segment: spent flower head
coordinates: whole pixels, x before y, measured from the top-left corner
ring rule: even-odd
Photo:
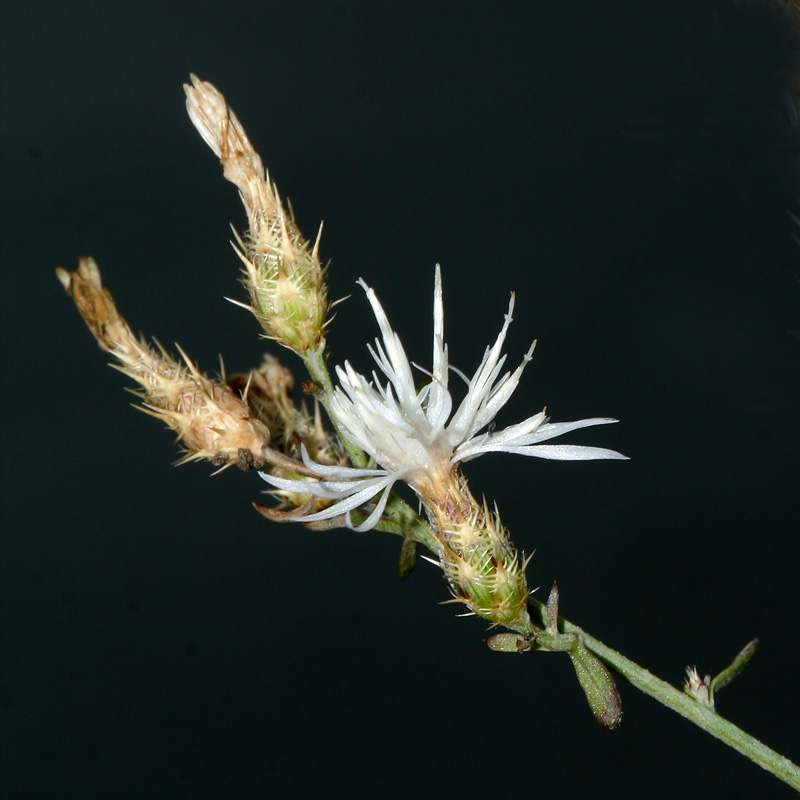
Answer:
[[[135,336],[118,310],[109,290],[103,286],[98,266],[92,258],[82,258],[77,271],[71,273],[59,267],[57,274],[100,346],[118,361],[120,370],[139,384],[141,389],[142,408],[165,423],[176,432],[186,451],[182,461],[209,460],[219,466],[237,465],[243,469],[254,467],[263,468],[269,463],[275,463],[278,454],[270,447],[270,429],[255,417],[246,401],[246,393],[236,392],[222,380],[212,380],[200,372],[181,350],[183,363],[175,360],[161,348],[153,349]]]

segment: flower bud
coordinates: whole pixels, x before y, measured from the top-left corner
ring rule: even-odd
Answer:
[[[618,727],[622,720],[622,705],[619,693],[612,675],[604,663],[587,648],[582,633],[574,631],[564,632],[559,631],[559,592],[555,582],[546,604],[546,629],[536,632],[535,645],[537,649],[558,652],[567,652],[571,660],[579,682],[594,715],[600,725],[611,730]]]
[[[266,236],[262,230],[254,237],[252,227],[245,244],[240,238],[238,253],[244,265],[245,283],[251,296],[251,309],[267,335],[302,356],[311,349],[324,349],[324,328],[329,308],[324,270],[320,266],[318,255],[319,237],[312,250],[297,229],[292,218],[286,218],[275,190],[273,186],[275,202],[279,212],[274,228]]]
[[[702,705],[714,709],[713,695],[709,691],[712,676],[708,674],[701,678],[695,667],[686,667],[687,678],[684,684],[684,691]]]
[[[433,533],[439,543],[440,563],[450,585],[455,601],[464,603],[473,613],[494,624],[525,632],[530,631],[530,620],[527,609],[527,601],[530,594],[525,575],[526,562],[521,564],[518,553],[496,513],[491,513],[486,505],[479,505],[472,495],[463,476],[456,470],[436,480],[425,481],[415,487],[425,507]]]
[[[494,651],[499,652],[508,652],[521,653],[531,650],[533,646],[533,639],[529,636],[524,636],[512,633],[499,633],[485,640],[488,647]]]

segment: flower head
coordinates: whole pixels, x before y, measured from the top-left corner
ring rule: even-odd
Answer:
[[[437,495],[437,488],[460,463],[490,452],[503,452],[563,460],[616,459],[626,458],[615,451],[587,446],[543,444],[549,440],[579,428],[616,422],[608,418],[594,418],[565,423],[550,423],[544,411],[498,431],[486,430],[512,395],[533,352],[535,341],[516,370],[503,372],[506,357],[502,351],[514,309],[514,295],[495,343],[488,347],[472,379],[449,366],[447,346],[444,341],[444,318],[440,267],[435,271],[433,363],[430,371],[417,367],[431,379],[417,389],[411,364],[374,291],[360,279],[382,334],[369,349],[383,377],[374,372],[371,379],[355,371],[348,362],[336,370],[340,381],[330,397],[330,413],[343,434],[372,457],[378,466],[372,470],[346,467],[319,467],[304,454],[305,464],[323,477],[315,482],[277,478],[263,472],[261,476],[275,487],[340,500],[327,509],[299,519],[312,522],[351,512],[382,492],[382,497],[359,530],[373,527],[381,517],[391,487],[398,479],[407,482],[428,506],[427,498]],[[451,369],[468,384],[465,397],[456,408],[449,386]]]
[[[260,157],[253,147],[240,122],[216,87],[192,74],[191,85],[184,85],[187,111],[193,124],[223,165],[225,177],[237,186],[248,216],[249,229],[244,237],[237,237],[237,251],[244,265],[244,282],[248,289],[251,301],[250,309],[268,335],[302,356],[310,349],[324,350],[324,329],[329,308],[325,271],[319,262],[319,234],[312,248],[298,229],[292,213],[285,210],[275,186],[266,174]]]

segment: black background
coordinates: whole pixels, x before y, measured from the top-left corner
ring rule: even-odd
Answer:
[[[496,501],[519,547],[536,553],[528,573],[533,586],[559,581],[563,614],[675,685],[687,664],[719,671],[753,635],[763,644],[752,666],[717,698],[721,713],[798,761],[798,534],[800,530],[800,342],[787,332],[800,327],[799,254],[787,209],[795,207],[797,133],[791,127],[786,85],[791,54],[787,25],[762,4],[614,2],[456,3],[91,3],[13,3],[3,14],[3,511],[0,653],[0,794],[5,798],[229,798],[345,795],[371,797],[591,796],[717,798],[790,797],[792,790],[622,682],[626,720],[611,734],[596,726],[563,655],[503,656],[486,649],[482,622],[456,618],[439,571],[423,562],[404,584],[395,579],[399,542],[388,534],[320,533],[268,524],[249,507],[264,488],[258,477],[231,470],[211,479],[206,464],[174,468],[171,435],[129,408],[121,376],[109,368],[52,272],[92,254],[133,329],[182,346],[209,372],[222,352],[228,371],[246,370],[273,346],[258,340],[255,321],[222,298],[241,295],[227,221],[244,222],[236,193],[185,116],[181,86],[191,70],[223,90],[310,238],[323,218],[332,298],[351,294],[331,327],[332,360],[369,368],[365,344],[377,331],[355,279],[374,285],[413,360],[429,364],[433,266],[442,263],[451,362],[469,373],[496,335],[512,289],[518,304],[507,351],[515,364],[535,336],[540,344],[519,390],[497,422],[508,425],[546,406],[555,421],[612,414],[621,424],[575,433],[570,441],[619,448],[631,462],[559,463],[497,455],[467,465],[473,491]]]

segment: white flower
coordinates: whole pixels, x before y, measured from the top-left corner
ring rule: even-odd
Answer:
[[[318,481],[285,479],[261,472],[263,479],[278,488],[341,501],[326,509],[297,519],[308,522],[326,519],[346,513],[349,525],[349,512],[383,492],[370,516],[355,530],[366,530],[378,523],[392,487],[397,480],[404,480],[420,494],[426,480],[449,474],[457,464],[490,452],[503,452],[563,460],[622,459],[626,457],[612,450],[576,445],[541,444],[575,429],[617,421],[609,418],[594,418],[565,423],[549,423],[544,410],[517,424],[498,431],[485,431],[512,395],[533,352],[535,341],[516,370],[500,375],[507,356],[501,354],[514,309],[513,293],[501,331],[493,346],[487,349],[472,379],[448,365],[448,352],[444,340],[444,318],[440,269],[437,264],[435,275],[433,362],[431,372],[413,365],[431,379],[417,390],[410,363],[373,290],[361,280],[382,334],[369,349],[387,383],[373,372],[372,381],[355,371],[348,362],[336,369],[340,383],[330,399],[330,413],[345,436],[373,458],[380,468],[368,469],[316,465],[303,450],[303,461],[323,477]],[[467,383],[467,394],[453,413],[454,399],[447,385],[451,369]]]

